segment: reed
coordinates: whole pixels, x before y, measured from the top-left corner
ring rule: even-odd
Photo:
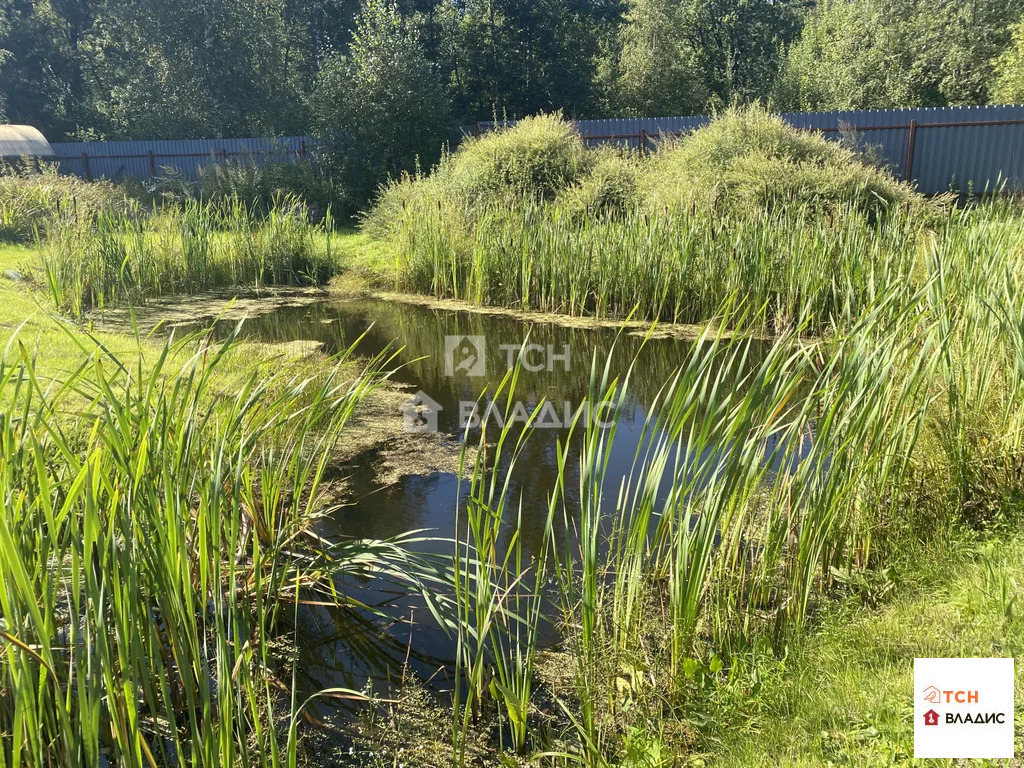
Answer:
[[[713,318],[730,295],[741,297],[744,310],[762,309],[761,327],[772,332],[799,325],[823,329],[847,307],[865,306],[880,287],[912,279],[921,269],[920,245],[927,229],[920,221],[897,210],[874,221],[851,205],[828,217],[810,206],[786,205],[774,210],[716,211],[704,208],[633,210],[626,214],[580,217],[558,203],[531,203],[512,208],[503,205],[485,209],[470,228],[444,208],[410,207],[395,246],[394,288],[484,304],[599,317],[635,316],[642,319],[697,323]]]
[[[343,358],[319,376],[279,367],[276,373],[253,368],[240,380],[222,378],[234,341],[214,347],[192,337],[130,362],[87,346],[81,367],[59,380],[42,379],[29,350],[15,339],[0,362],[0,489],[6,501],[0,519],[0,729],[6,734],[0,755],[6,766],[97,765],[109,760],[124,766],[296,764],[295,730],[303,702],[283,695],[294,660],[285,652],[292,613],[305,598],[345,603],[334,582],[340,574],[378,575],[416,590],[419,563],[399,541],[324,541],[312,527],[333,506],[324,474],[354,408],[380,383],[386,358],[374,360],[361,372]]]
[[[548,534],[554,602],[560,607],[565,659],[572,671],[572,686],[553,691],[568,728],[543,755],[591,765],[617,765],[630,727],[657,733],[667,718],[685,718],[697,678],[714,679],[735,661],[731,655],[766,645],[780,649],[813,620],[816,607],[836,589],[883,571],[909,536],[929,536],[915,525],[929,515],[941,525],[981,524],[978,511],[1011,506],[1022,465],[1024,253],[1019,232],[1000,211],[963,211],[950,218],[908,280],[869,280],[857,301],[836,302],[826,335],[808,341],[811,313],[775,339],[766,353],[754,356],[751,337],[706,329],[686,362],[671,376],[650,405],[641,440],[628,467],[609,467],[623,398],[631,386],[632,368],[615,373],[609,362],[593,361],[590,391],[565,444],[560,443],[549,520],[559,522],[563,535]],[[541,612],[519,610],[497,586],[521,581],[520,563],[491,555],[475,584],[487,583],[488,631],[506,633],[491,646],[515,648],[524,622],[541,622]],[[504,523],[492,514],[485,534],[471,533],[466,552],[488,552],[505,524],[516,542],[514,504],[503,498],[494,505],[472,490],[466,515],[503,509]],[[723,305],[714,327],[761,328],[764,312],[735,295]],[[502,488],[508,464],[475,465],[471,488]],[[924,479],[944,481],[937,508],[933,489],[922,495]],[[583,418],[604,403],[604,421]],[[511,722],[519,715],[505,708],[498,719]],[[456,726],[466,733],[471,721],[464,717]],[[578,481],[578,494],[564,491]]]
[[[164,295],[195,293],[216,288],[320,284],[330,277],[335,269],[330,242],[330,216],[317,226],[309,222],[298,202],[282,199],[267,215],[259,214],[238,201],[216,205],[189,200],[179,207],[165,207],[149,216],[133,204],[127,214],[105,211],[64,221],[52,227],[39,243],[46,286],[57,308],[77,319],[88,311]]]
[[[464,517],[456,516],[458,543],[453,563],[455,602],[458,610],[453,732],[454,759],[460,766],[466,763],[465,737],[471,721],[479,720],[483,706],[497,703],[502,720],[508,724],[512,748],[522,755],[529,745],[527,724],[535,660],[545,601],[544,584],[547,572],[547,543],[551,528],[549,520],[537,559],[531,564],[524,562],[520,515],[513,517],[508,485],[533,424],[544,405],[540,402],[520,425],[513,417],[515,388],[522,369],[517,365],[504,377],[491,395],[491,404],[481,408],[479,441],[470,457],[470,441],[465,441],[460,460],[460,476],[469,475]],[[466,684],[464,701],[460,685],[464,677]]]

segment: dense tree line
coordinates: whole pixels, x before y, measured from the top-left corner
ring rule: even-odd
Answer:
[[[0,114],[10,121],[36,125],[50,138],[171,138],[318,133],[344,158],[349,176],[369,188],[384,176],[430,162],[457,124],[561,109],[571,117],[699,113],[738,101],[766,100],[785,110],[965,104],[1024,100],[1024,0],[551,0],[163,0],[0,0]]]

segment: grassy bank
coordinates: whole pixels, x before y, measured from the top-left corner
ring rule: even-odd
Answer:
[[[566,122],[543,116],[463,144],[428,175],[404,178],[385,187],[364,221],[364,262],[378,279],[397,289],[490,305],[583,315],[695,323],[712,319],[725,301],[733,296],[769,330],[808,324],[822,330],[843,314],[866,308],[883,287],[921,277],[928,248],[973,224],[962,212],[949,213],[947,201],[929,201],[841,146],[816,135],[796,131],[758,108],[730,110],[693,135],[664,143],[644,157],[625,150],[588,150]]]
[[[1024,578],[1024,551],[1018,535],[1004,532],[983,535],[963,530],[935,536],[928,544],[909,545],[877,587],[887,590],[880,600],[854,590],[835,595],[810,629],[792,638],[778,653],[754,649],[727,662],[718,673],[702,672],[685,713],[675,718],[662,712],[647,726],[630,725],[622,729],[620,765],[632,768],[661,768],[665,766],[721,766],[796,767],[913,765],[913,657],[1020,657],[1024,649],[1024,628],[1015,594]],[[338,755],[339,763],[369,766],[417,765],[431,767],[450,766],[450,733],[442,724],[449,712],[421,690],[411,685],[398,703],[379,705],[364,718],[362,742],[355,756]],[[538,662],[544,690],[571,675],[572,660],[563,653],[541,653]],[[475,760],[484,765],[504,764],[496,757],[485,730],[471,737],[469,749]],[[623,703],[630,702],[632,677],[647,670],[620,669],[617,678]],[[522,765],[558,765],[558,759],[519,759]],[[1024,730],[1017,726],[1016,749],[1024,747]],[[1024,671],[1017,667],[1017,690],[1024,684]],[[1007,761],[974,761],[981,765],[1006,765]]]
[[[107,182],[90,183],[48,171],[40,174],[0,175],[0,243],[33,243],[42,258],[32,258],[29,271],[59,311],[80,320],[86,312],[120,304],[137,303],[156,296],[188,294],[222,288],[323,284],[336,272],[338,264],[331,247],[334,223],[329,211],[314,216],[298,198],[275,194],[270,201],[218,194],[196,199],[139,201]]]
[[[415,589],[422,566],[397,542],[327,541],[316,534],[316,521],[337,504],[327,475],[354,414],[384,381],[386,358],[355,363],[345,355],[313,365],[233,342],[211,344],[201,336],[185,337],[172,344],[106,333],[88,333],[55,315],[46,295],[24,284],[0,277],[0,492],[6,500],[0,522],[0,654],[0,753],[4,765],[176,765],[294,765],[306,759],[296,737],[307,695],[294,687],[295,658],[290,633],[301,601],[346,602],[335,588],[335,578],[373,573]],[[0,268],[39,267],[39,254],[23,245],[0,248]]]
[[[892,574],[906,577],[881,607],[867,608],[859,597],[834,604],[817,630],[790,647],[790,654],[747,684],[723,685],[707,715],[723,727],[709,735],[708,763],[715,765],[773,765],[796,766],[843,765],[879,766],[912,765],[913,723],[909,703],[913,685],[913,657],[1020,657],[1024,652],[1024,625],[1017,596],[1024,576],[1024,547],[1017,533],[985,540],[954,536],[937,545],[914,552],[920,558]],[[1016,752],[1024,748],[1024,731],[1017,727]],[[1018,692],[1024,684],[1024,672],[1018,663],[1016,685]],[[988,761],[999,766],[1007,761]]]

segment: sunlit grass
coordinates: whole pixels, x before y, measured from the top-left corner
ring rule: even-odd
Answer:
[[[398,541],[325,541],[312,526],[333,504],[325,477],[337,441],[357,405],[381,382],[383,357],[352,377],[341,358],[316,376],[284,366],[268,377],[255,368],[235,387],[224,391],[217,378],[233,342],[213,347],[194,338],[166,346],[144,365],[142,352],[125,360],[77,339],[68,331],[67,343],[81,345],[82,361],[75,371],[41,379],[29,348],[14,337],[0,364],[0,489],[6,501],[0,520],[0,606],[2,610],[0,681],[0,730],[6,733],[4,765],[99,764],[103,755],[121,765],[171,765],[182,759],[197,765],[295,765],[295,729],[303,703],[289,680],[294,662],[285,649],[293,612],[304,597],[345,603],[334,583],[339,574],[376,575],[416,589],[421,566]]]
[[[216,288],[260,287],[270,285],[304,285],[324,283],[335,272],[335,260],[331,248],[331,217],[318,225],[310,224],[301,206],[284,201],[265,215],[258,215],[241,202],[215,205],[187,200],[181,207],[168,207],[149,215],[136,207],[126,215],[105,210],[88,217],[68,219],[52,226],[39,244],[42,261],[42,277],[53,303],[62,311],[78,319],[87,311],[164,295],[196,293]]]

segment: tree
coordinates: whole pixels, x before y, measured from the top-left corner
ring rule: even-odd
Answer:
[[[1011,45],[996,60],[993,65],[994,75],[991,91],[991,98],[994,103],[1019,104],[1024,102],[1024,20],[1020,20],[1013,28]]]
[[[799,17],[793,0],[632,0],[621,32],[619,96],[622,108],[637,114],[689,114],[736,101],[750,101],[765,97],[774,82],[780,51],[799,32]]]
[[[449,95],[440,80],[436,67],[426,58],[417,25],[400,14],[395,4],[386,0],[366,0],[359,14],[348,55],[335,55],[325,62],[317,78],[311,100],[317,133],[324,139],[330,157],[357,200],[366,200],[384,178],[413,170],[418,160],[427,167],[436,160],[449,130]]]
[[[278,0],[107,0],[106,12],[94,27],[87,74],[93,93],[110,95],[98,101],[97,109],[103,114],[113,134],[135,137],[172,138],[191,136],[237,136],[291,133],[304,129],[301,95],[296,87],[294,63],[287,60],[289,38],[284,19],[285,4]]]
[[[613,33],[622,11],[621,0],[466,0],[460,3],[438,3],[434,16],[445,35],[439,59],[449,74],[455,98],[455,109],[464,122],[508,118],[513,119],[540,112],[560,109],[572,117],[585,117],[598,111],[600,98],[597,70],[603,41]]]
[[[12,122],[36,125],[50,140],[57,140],[75,133],[78,127],[92,122],[92,118],[76,87],[80,82],[79,53],[78,46],[86,29],[92,24],[91,3],[83,1],[75,14],[68,19],[61,15],[58,7],[46,0],[0,0],[0,49],[4,50],[3,76],[0,80],[0,101],[5,103],[8,117]]]
[[[829,0],[810,12],[800,38],[788,51],[777,90],[777,103],[781,107],[800,110],[881,108],[903,106],[937,106],[987,103],[993,60],[1009,43],[1009,26],[1024,10],[1023,0],[975,0],[968,4],[957,0]]]
[[[620,35],[620,46],[616,81],[613,85],[612,103],[631,114],[643,116],[661,116],[693,114],[702,110],[707,101],[706,85],[698,73],[696,63],[696,52],[691,47],[678,11],[679,3],[672,0],[632,0]]]

